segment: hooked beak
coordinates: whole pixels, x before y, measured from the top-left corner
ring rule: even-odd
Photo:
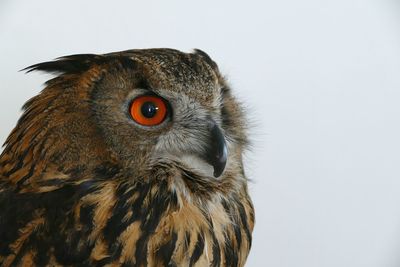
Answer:
[[[227,158],[227,147],[225,139],[223,134],[221,130],[215,122],[212,119],[209,127],[210,137],[207,147],[206,145],[205,153],[203,157],[206,162],[213,166],[214,170],[213,174],[216,179],[221,176],[226,166]]]

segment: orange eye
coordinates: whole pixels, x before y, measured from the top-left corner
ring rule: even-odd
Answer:
[[[138,97],[133,100],[130,109],[130,113],[134,121],[141,125],[148,126],[154,126],[159,124],[163,122],[166,117],[167,113],[167,106],[164,99],[161,98],[161,97],[149,95],[144,95]]]

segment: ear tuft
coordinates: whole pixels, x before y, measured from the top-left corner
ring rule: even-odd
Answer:
[[[62,74],[76,74],[81,73],[86,71],[95,63],[101,63],[105,61],[105,57],[100,55],[88,54],[76,54],[78,55],[73,55],[61,57],[53,61],[45,62],[36,64],[23,69],[20,71],[25,71],[28,73],[34,71],[42,71],[51,73]]]
[[[217,71],[218,71],[218,66],[211,58],[207,53],[199,49],[194,49],[194,54],[198,55],[204,59],[211,67]]]

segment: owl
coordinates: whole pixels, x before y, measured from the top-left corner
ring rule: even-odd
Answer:
[[[185,53],[171,49],[137,49],[100,55],[90,54],[73,55],[27,67],[27,71],[43,71],[55,74],[53,79],[47,81],[42,92],[24,104],[23,114],[6,141],[0,159],[0,266],[243,266],[250,250],[254,223],[254,209],[249,195],[242,157],[248,144],[245,114],[219,70],[217,64],[202,50]]]

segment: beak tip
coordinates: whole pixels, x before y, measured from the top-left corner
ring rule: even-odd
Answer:
[[[218,169],[214,168],[214,176],[215,178],[219,178],[222,174],[224,170],[224,168],[220,169]]]
[[[213,165],[214,171],[214,176],[215,178],[219,178],[223,173],[225,169],[227,160],[227,152],[226,145],[223,150],[223,152],[221,156],[215,161]]]

